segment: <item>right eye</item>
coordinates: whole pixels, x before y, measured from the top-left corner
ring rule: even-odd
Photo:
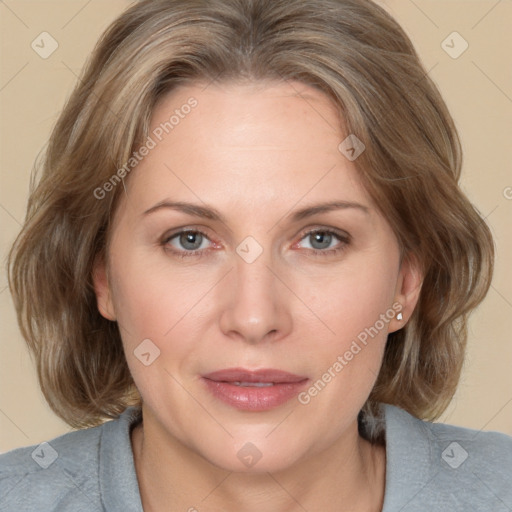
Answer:
[[[197,256],[201,256],[208,247],[208,243],[212,244],[206,234],[200,231],[187,229],[188,230],[182,230],[165,237],[162,241],[162,245],[167,249],[181,257]]]

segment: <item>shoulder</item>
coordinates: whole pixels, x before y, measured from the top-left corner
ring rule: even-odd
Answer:
[[[398,490],[404,497],[400,506],[406,511],[436,510],[453,512],[469,510],[480,511],[512,511],[512,438],[502,433],[479,431],[445,424],[422,421],[395,407],[385,406],[386,424],[386,437],[388,460],[387,467],[391,493]],[[395,496],[388,499],[395,502]]]
[[[47,442],[17,449],[0,455],[0,491],[1,501],[0,510],[18,511],[31,510],[79,510],[94,509],[91,505],[99,497],[97,471],[98,450],[102,426],[68,433]],[[88,500],[84,502],[86,495]]]
[[[71,511],[75,512],[103,510],[101,499],[100,466],[100,455],[102,438],[108,431],[109,443],[125,434],[122,423],[126,413],[119,418],[100,426],[71,432],[44,443],[16,449],[0,455],[0,511],[18,512],[43,510],[47,512],[52,511]]]
[[[502,433],[490,431],[480,431],[438,423],[425,423],[426,430],[430,433],[432,441],[441,452],[442,458],[451,467],[458,466],[471,458],[473,462],[478,464],[483,469],[487,469],[497,472],[504,477],[506,476],[509,482],[512,477],[512,437]]]

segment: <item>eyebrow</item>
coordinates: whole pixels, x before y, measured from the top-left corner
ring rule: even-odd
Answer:
[[[145,216],[163,209],[171,209],[180,211],[186,214],[211,220],[220,222],[226,224],[226,220],[220,212],[214,208],[186,202],[163,200],[142,213]],[[353,209],[369,214],[370,209],[366,206],[355,202],[345,201],[334,201],[332,202],[322,203],[306,207],[296,211],[291,214],[291,222],[296,222],[311,216],[336,210]],[[290,215],[285,216],[290,218]]]

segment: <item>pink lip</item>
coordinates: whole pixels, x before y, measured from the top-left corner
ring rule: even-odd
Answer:
[[[298,394],[309,379],[306,377],[275,369],[262,369],[253,371],[240,368],[230,368],[203,375],[203,379],[209,391],[217,398],[234,407],[242,410],[257,411],[265,411],[282,405]],[[240,386],[234,382],[259,383],[272,383],[272,386],[262,387]]]

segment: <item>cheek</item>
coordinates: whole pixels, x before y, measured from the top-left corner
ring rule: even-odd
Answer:
[[[152,402],[156,399],[172,403],[176,401],[175,393],[179,391],[172,377],[177,369],[169,362],[174,361],[180,362],[189,359],[190,351],[194,349],[191,345],[183,342],[183,336],[178,335],[183,326],[193,327],[187,314],[192,298],[184,296],[183,289],[176,281],[166,279],[161,270],[149,265],[137,265],[135,260],[125,259],[113,278],[115,283],[113,299],[127,363],[135,383],[145,402]],[[156,408],[159,403],[153,403]],[[187,334],[192,335],[189,329]]]
[[[318,312],[319,322],[314,322],[317,329],[312,329],[313,325],[305,320],[302,326],[303,332],[308,332],[308,337],[316,342],[304,346],[304,354],[316,379],[304,399],[305,403],[321,393],[325,402],[339,402],[340,396],[351,397],[349,402],[358,403],[365,400],[372,388],[379,371],[387,338],[389,323],[396,314],[392,307],[395,291],[397,271],[392,260],[385,261],[378,258],[361,258],[340,273],[322,281],[322,286],[309,287],[308,301],[313,311]],[[301,290],[305,295],[308,289],[305,283]]]
[[[202,347],[203,333],[206,325],[213,317],[211,300],[205,300],[219,278],[212,272],[200,273],[192,268],[178,272],[165,262],[165,258],[153,258],[144,251],[126,251],[125,257],[116,259],[120,263],[112,272],[114,306],[128,364],[136,383],[144,386],[152,384],[147,379],[167,379],[165,374],[160,375],[158,368],[163,372],[163,367],[176,370],[191,360],[196,360]],[[155,364],[150,364],[151,372],[138,357],[143,349],[138,347],[145,347],[143,353],[158,354]]]
[[[318,279],[303,279],[296,288],[297,294],[305,299],[304,301],[323,323],[325,332],[331,331],[331,338],[336,343],[345,343],[357,337],[359,333],[374,325],[381,315],[386,313],[391,308],[394,298],[398,272],[393,259],[386,260],[369,254],[368,257],[356,256],[338,272],[333,272],[329,275],[323,275]]]
[[[167,262],[163,254],[157,254],[153,251],[147,251],[132,248],[124,253],[124,257],[117,257],[118,264],[112,272],[113,290],[113,300],[119,324],[125,327],[127,335],[133,337],[161,338],[167,335],[180,320],[184,318],[187,314],[206,292],[209,286],[206,279],[198,279],[197,274],[192,271],[178,272]]]

